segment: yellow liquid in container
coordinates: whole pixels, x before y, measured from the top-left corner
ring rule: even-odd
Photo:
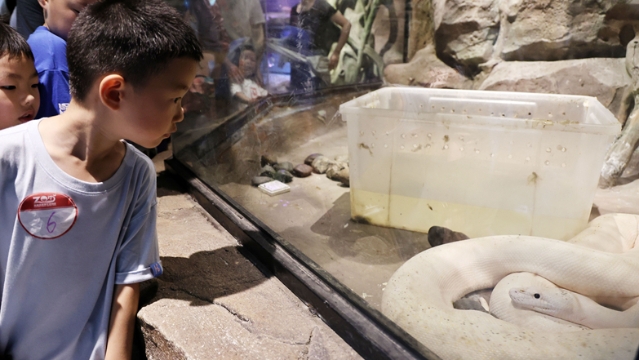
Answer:
[[[351,189],[351,204],[352,218],[358,221],[367,222],[371,224],[423,232],[427,232],[433,226],[442,226],[465,234],[470,237],[478,237],[496,235],[529,235],[566,240],[575,235],[585,227],[588,219],[563,218],[551,216],[543,216],[519,212],[507,209],[501,209],[446,202],[395,195],[382,194],[356,189]]]

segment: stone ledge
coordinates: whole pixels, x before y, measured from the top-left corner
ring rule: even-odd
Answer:
[[[158,197],[158,234],[161,258],[166,272],[156,282],[158,286],[157,294],[139,311],[138,316],[144,338],[147,359],[209,359],[213,358],[236,359],[360,359],[358,354],[315,315],[275,277],[264,276],[243,254],[241,245],[186,194],[174,194]]]

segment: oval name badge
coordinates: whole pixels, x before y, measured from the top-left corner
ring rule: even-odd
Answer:
[[[65,234],[73,227],[78,215],[78,210],[76,205],[70,197],[64,194],[56,193],[37,193],[29,195],[23,199],[19,206],[18,217],[19,221],[22,226],[31,236],[41,239],[55,239]]]

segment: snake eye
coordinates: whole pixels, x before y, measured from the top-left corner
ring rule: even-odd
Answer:
[[[540,298],[540,294],[536,293],[535,292],[534,296],[537,300],[538,299]]]

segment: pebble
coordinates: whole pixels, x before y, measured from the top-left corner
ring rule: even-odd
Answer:
[[[336,180],[334,179],[338,172],[347,167],[346,163],[331,163],[328,167],[326,171],[326,174],[329,179]]]
[[[294,165],[290,162],[281,162],[279,163],[278,163],[273,166],[276,171],[283,170],[285,170],[289,172],[293,171],[294,167]]]
[[[272,178],[275,176],[276,171],[273,167],[269,165],[265,165],[260,171],[259,176],[266,176]]]
[[[350,186],[350,181],[349,179],[350,175],[349,171],[349,167],[347,166],[339,171],[335,176],[335,177],[332,179],[340,182],[345,186]]]
[[[277,157],[274,156],[269,154],[265,154],[261,156],[261,161],[260,159],[261,166],[269,165],[273,165],[277,164],[278,160]]]
[[[304,160],[304,164],[311,166],[314,159],[318,157],[323,155],[320,153],[314,153],[310,155]]]
[[[334,162],[328,158],[324,156],[318,156],[313,160],[312,165],[313,168],[316,173],[323,174],[328,170],[328,166]]]
[[[269,182],[273,180],[271,177],[261,176],[256,176],[251,179],[251,184],[254,186],[258,186],[264,183]]]
[[[284,183],[288,183],[292,181],[293,179],[293,175],[289,172],[285,170],[280,170],[276,172],[274,178],[276,180],[278,180]]]
[[[460,232],[456,232],[447,228],[438,226],[432,226],[428,232],[428,240],[432,248],[433,247],[457,241],[468,239],[469,237],[464,234]]]
[[[310,176],[313,170],[314,169],[310,166],[305,164],[298,164],[293,170],[293,175],[297,176],[298,177],[306,177]]]

